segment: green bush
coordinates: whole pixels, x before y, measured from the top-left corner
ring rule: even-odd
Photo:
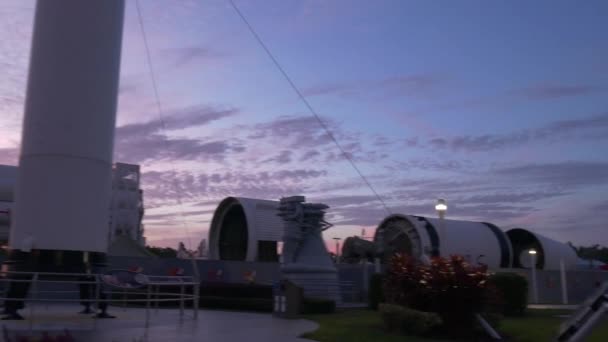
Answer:
[[[422,335],[426,334],[435,328],[441,325],[442,321],[438,314],[420,311],[392,304],[380,304],[379,309],[383,322],[387,330],[394,332],[401,332],[407,334]]]
[[[528,284],[526,278],[516,273],[496,273],[490,276],[488,280],[489,284],[497,289],[502,299],[502,313],[507,316],[519,316],[523,315],[527,306]]]
[[[334,300],[315,298],[303,298],[302,302],[301,313],[304,314],[326,314],[335,312],[336,306]]]
[[[370,309],[374,310],[378,310],[378,305],[384,301],[384,297],[383,284],[384,278],[382,274],[376,273],[370,277],[368,297],[368,305]]]

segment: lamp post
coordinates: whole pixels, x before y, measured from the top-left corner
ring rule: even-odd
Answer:
[[[439,241],[440,251],[438,251],[441,256],[446,256],[441,251],[442,249],[445,253],[447,250],[446,246],[447,238],[446,240],[445,223],[445,214],[447,210],[447,202],[443,199],[438,199],[436,203],[435,208],[439,217],[440,224]]]
[[[336,264],[338,264],[340,263],[340,259],[339,258],[340,254],[339,250],[340,242],[341,238],[337,237],[332,238],[336,241]]]
[[[534,249],[530,249],[528,252],[530,256],[531,260],[531,271],[533,299],[534,303],[538,303],[539,302],[538,297],[537,282],[536,273],[536,257],[537,251]]]

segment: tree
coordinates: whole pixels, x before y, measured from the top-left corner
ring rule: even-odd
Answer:
[[[147,250],[161,258],[176,258],[177,256],[177,252],[175,249],[168,247],[162,247],[150,246],[146,246]]]

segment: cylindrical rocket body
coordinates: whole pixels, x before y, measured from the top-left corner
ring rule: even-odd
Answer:
[[[111,169],[119,76],[124,8],[124,0],[55,0],[51,1],[39,0],[36,9],[24,119],[21,151],[16,190],[14,219],[11,225],[10,248],[25,250],[32,249],[106,252],[108,243],[109,207],[111,192]]]

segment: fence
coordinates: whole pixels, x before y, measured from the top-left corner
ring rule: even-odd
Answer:
[[[192,301],[193,316],[196,320],[198,316],[199,294],[199,282],[188,276],[143,276],[142,288],[129,288],[110,285],[102,278],[108,274],[32,272],[26,272],[2,271],[0,275],[0,282],[3,286],[3,290],[0,296],[0,301],[22,301],[28,303],[90,303],[99,307],[101,303],[121,303],[125,305],[129,303],[140,303],[145,304],[145,327],[149,328],[150,310],[153,303],[157,306],[161,302],[172,302],[179,303],[180,313],[180,318],[184,316],[185,304]],[[76,290],[54,289],[42,285],[59,285],[77,287],[81,285],[88,285],[94,288],[95,297],[86,299],[78,298]],[[10,291],[7,287],[20,283],[29,285],[29,296],[24,298],[8,297]],[[30,330],[35,319],[36,309],[35,305],[29,305]],[[161,289],[169,287],[180,287],[180,293],[165,292]],[[189,286],[191,290],[189,294],[187,290]]]

